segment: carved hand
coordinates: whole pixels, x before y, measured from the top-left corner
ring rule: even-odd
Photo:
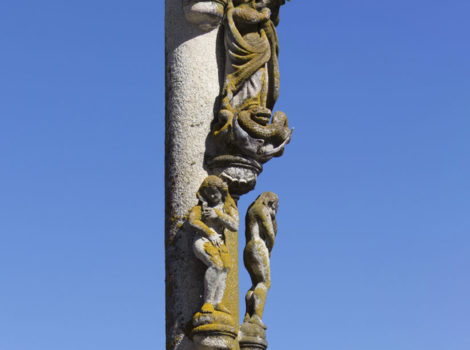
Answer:
[[[220,247],[223,243],[219,236],[215,232],[208,237],[208,238],[213,245],[217,247]]]
[[[205,207],[203,210],[203,217],[207,219],[214,219],[218,217],[217,212],[216,214],[216,209],[211,207]]]

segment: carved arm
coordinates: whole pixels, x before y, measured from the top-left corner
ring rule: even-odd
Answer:
[[[224,213],[224,212],[218,209],[215,209],[219,219],[229,230],[234,231],[238,231],[239,225],[239,220],[238,213],[236,213],[231,207],[228,213]]]
[[[273,220],[271,216],[266,208],[263,208],[262,215],[260,215],[260,225],[264,236],[265,242],[269,252],[271,252],[272,249],[274,245],[276,234],[275,226],[273,222]]]
[[[269,8],[264,8],[261,12],[249,6],[245,5],[241,5],[231,10],[230,9],[232,17],[239,22],[250,24],[256,24],[265,22],[269,20],[271,15],[271,12]]]
[[[217,236],[217,233],[211,228],[204,223],[201,219],[201,206],[197,206],[193,207],[190,212],[188,220],[189,225],[198,232],[209,238],[213,236]]]

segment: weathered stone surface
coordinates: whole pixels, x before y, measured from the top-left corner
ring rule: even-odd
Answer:
[[[208,163],[208,166],[212,174],[216,175],[223,179],[228,185],[231,193],[234,198],[236,198],[253,190],[256,184],[258,175],[261,173],[263,168],[261,164],[254,160],[246,157],[229,155],[222,155],[211,159]]]
[[[204,295],[200,310],[193,317],[191,336],[197,347],[202,346],[207,347],[209,343],[214,343],[217,339],[216,335],[224,336],[224,343],[230,349],[235,348],[234,344],[238,333],[238,239],[238,231],[239,219],[237,205],[230,195],[228,185],[219,177],[211,175],[204,180],[197,194],[199,201],[197,205],[192,208],[189,215],[188,222],[194,232],[193,252],[196,256],[206,267],[204,278]]]
[[[264,192],[249,206],[246,217],[246,227],[245,231],[246,241],[246,245],[244,251],[244,260],[245,266],[249,273],[252,281],[252,286],[247,292],[245,297],[246,303],[246,311],[243,323],[240,330],[240,345],[242,349],[260,348],[266,345],[266,327],[262,319],[268,291],[271,285],[270,260],[271,251],[274,245],[277,232],[276,214],[278,209],[279,201],[278,196],[272,192]]]
[[[270,285],[269,257],[276,232],[277,195],[270,192],[262,194],[248,210],[244,261],[254,284],[246,294],[247,310],[243,324],[239,328],[238,253],[238,216],[237,199],[254,188],[263,163],[282,154],[292,135],[285,113],[272,111],[279,94],[278,44],[275,27],[279,19],[279,9],[285,0],[166,0],[166,132],[165,136],[166,156],[166,225],[165,229],[166,263],[166,316],[167,350],[218,350],[267,349],[266,334],[262,316],[267,293]]]
[[[240,328],[239,340],[240,348],[242,350],[263,350],[267,349],[268,345],[266,338],[266,332],[265,328],[259,326],[254,324],[248,323],[243,323]]]
[[[165,137],[166,155],[166,226],[165,230],[166,262],[166,316],[167,350],[194,350],[194,345],[189,337],[193,315],[201,308],[205,267],[195,256],[192,247],[194,234],[185,221],[188,212],[197,202],[196,192],[207,174],[203,166],[206,140],[214,114],[214,104],[220,92],[217,50],[216,52],[218,29],[206,32],[186,21],[181,0],[166,0],[166,133]]]
[[[215,156],[223,154],[241,155],[263,163],[282,154],[285,146],[290,141],[292,132],[289,128],[286,115],[281,112],[272,113],[279,94],[280,83],[278,59],[279,45],[275,26],[278,22],[279,7],[285,2],[279,0],[263,1],[227,0],[224,21],[224,43],[226,54],[224,74],[224,83],[221,95],[221,105],[216,116],[216,122],[213,126],[211,135],[218,146]]]
[[[219,25],[224,15],[225,0],[183,0],[183,6],[186,19],[191,23],[198,25],[201,30],[207,31],[211,30],[215,28]]]

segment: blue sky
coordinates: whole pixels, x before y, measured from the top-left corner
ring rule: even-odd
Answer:
[[[346,350],[466,350],[470,349],[470,63],[470,2],[465,0],[435,1],[319,1],[293,0],[283,8],[279,30],[281,46],[281,96],[276,107],[286,112],[296,133],[282,158],[272,160],[265,168],[256,190],[239,201],[241,213],[262,190],[278,192],[280,200],[278,239],[272,255],[272,288],[267,302],[266,319],[271,350],[299,349]],[[164,64],[163,1],[140,0],[131,2],[119,0],[46,1],[16,0],[0,4],[0,350],[141,350],[164,349],[164,252],[163,248]],[[247,273],[241,270],[241,294],[250,286]]]

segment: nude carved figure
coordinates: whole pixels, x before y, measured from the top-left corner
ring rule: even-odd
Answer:
[[[272,192],[263,192],[248,209],[246,217],[246,246],[244,252],[244,260],[245,266],[249,273],[252,281],[252,286],[246,295],[246,311],[244,323],[253,323],[265,329],[267,329],[262,320],[267,294],[271,284],[270,267],[270,256],[275,240],[277,232],[276,214],[278,209],[278,196]]]
[[[230,313],[222,303],[225,290],[227,276],[230,269],[230,258],[225,240],[227,234],[237,234],[239,221],[238,211],[235,203],[229,193],[227,184],[220,178],[212,175],[207,177],[201,185],[197,195],[199,202],[196,206],[192,208],[189,214],[188,223],[194,230],[196,234],[194,239],[193,250],[197,258],[203,262],[207,267],[204,279],[204,303],[201,309],[201,313],[213,313],[215,310],[226,313]]]

